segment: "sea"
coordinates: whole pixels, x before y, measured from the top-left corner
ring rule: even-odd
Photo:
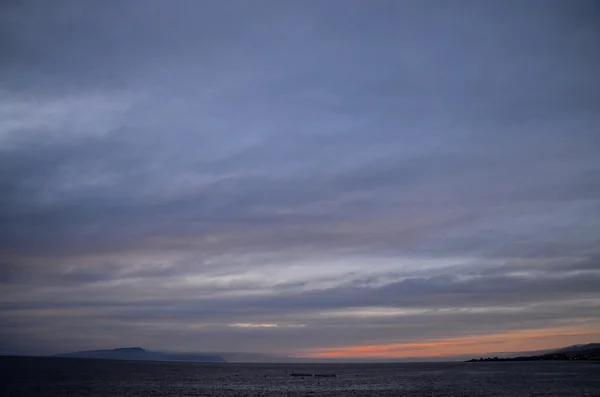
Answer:
[[[0,357],[0,396],[14,397],[53,396],[93,397],[204,396],[264,396],[448,396],[452,397],[465,396],[600,396],[600,363],[560,361],[550,362],[419,363],[369,364],[262,364],[162,362],[26,357]],[[335,377],[291,376],[291,373],[320,373],[335,374]]]

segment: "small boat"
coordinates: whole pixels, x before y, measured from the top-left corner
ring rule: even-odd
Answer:
[[[324,374],[314,374],[315,377],[336,377],[336,374],[322,373]]]
[[[290,374],[290,376],[301,377],[311,377],[314,375],[311,373],[294,373],[294,372]]]

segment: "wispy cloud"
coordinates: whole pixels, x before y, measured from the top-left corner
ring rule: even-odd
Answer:
[[[582,337],[598,338],[600,334],[597,329],[566,328],[533,330],[487,335],[483,337],[466,337],[445,339],[424,343],[404,343],[356,346],[326,349],[318,349],[310,352],[306,357],[313,358],[380,358],[442,357],[469,354],[483,354],[496,352],[499,348],[504,352],[524,351],[547,347],[549,343],[566,343],[570,340],[578,340]]]
[[[307,355],[357,353],[361,346],[396,346],[385,355],[406,355],[400,346],[420,347],[424,355],[492,348],[491,338],[514,339],[513,348],[521,348],[520,331],[541,347],[596,338],[600,300],[600,150],[598,14],[594,1],[436,3],[339,1],[307,4],[266,0],[257,2],[182,1],[175,5],[140,1],[101,3],[66,1],[50,5],[34,2],[12,2],[1,6],[0,134],[0,352],[34,353],[131,345],[167,350],[228,350]]]

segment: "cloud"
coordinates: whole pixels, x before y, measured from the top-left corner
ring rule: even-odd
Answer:
[[[52,6],[37,2],[7,3],[0,14],[0,52],[7,61],[0,66],[0,318],[3,324],[1,352],[52,352],[129,344],[169,350],[187,348],[248,351],[250,345],[267,353],[336,349],[364,345],[427,344],[427,337],[437,340],[522,331],[572,326],[588,329],[597,324],[600,211],[599,155],[600,55],[596,46],[598,14],[593,2],[486,2],[426,7],[419,3],[336,1],[299,7],[288,2],[181,2],[174,6],[156,2],[102,3],[68,1]]]

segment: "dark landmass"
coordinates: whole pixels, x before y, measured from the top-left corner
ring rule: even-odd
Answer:
[[[600,349],[600,343],[588,343],[590,344],[585,344],[573,345],[558,349],[552,352],[553,353],[566,353],[579,352],[597,349]]]
[[[178,353],[158,352],[148,351],[139,347],[132,347],[128,348],[122,348],[103,350],[84,351],[55,355],[52,357],[71,358],[82,358],[105,359],[133,360],[154,361],[183,361],[206,362],[226,362],[221,356],[201,353]]]
[[[596,361],[600,361],[600,343],[592,343],[588,344],[568,346],[545,354],[530,356],[520,356],[507,358],[491,357],[482,357],[478,359],[473,359],[466,361],[469,362],[512,361],[534,361],[565,360]]]

